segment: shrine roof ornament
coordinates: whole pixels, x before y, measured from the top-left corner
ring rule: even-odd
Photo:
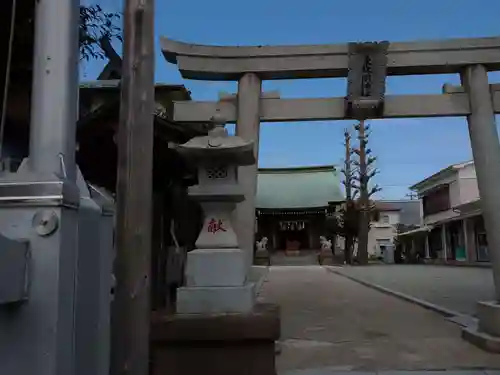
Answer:
[[[185,43],[161,37],[161,47],[166,60],[177,64],[183,78],[203,80],[238,80],[243,72],[257,73],[261,79],[324,78],[333,77],[346,77],[349,69],[349,44],[270,46],[211,46]],[[458,73],[467,65],[482,64],[489,70],[500,70],[500,37],[403,42],[390,43],[387,50],[387,75],[434,74]]]

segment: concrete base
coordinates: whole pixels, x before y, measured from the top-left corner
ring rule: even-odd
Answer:
[[[222,287],[182,287],[178,289],[177,296],[177,313],[182,314],[221,313],[247,313],[251,312],[255,301],[255,283],[248,283],[242,286]]]
[[[258,250],[255,252],[254,261],[254,265],[259,265],[270,266],[271,264],[271,258],[270,254],[268,250]]]
[[[331,249],[321,249],[318,254],[318,263],[321,265],[333,265],[334,263],[334,261],[332,251]]]
[[[462,338],[472,344],[486,351],[494,353],[500,353],[500,338],[492,336],[478,330],[477,327],[467,327],[462,330]]]
[[[186,283],[187,287],[202,287],[241,286],[244,284],[246,276],[246,262],[245,255],[241,249],[198,249],[189,252],[187,256],[186,277]]]
[[[477,327],[467,327],[463,329],[462,336],[465,340],[489,352],[500,353],[500,304],[495,301],[482,301],[477,303],[477,314],[478,322]]]
[[[496,337],[500,337],[500,304],[495,301],[481,301],[477,303],[478,330],[492,336]]]
[[[180,314],[170,315],[160,312],[153,313],[151,331],[151,362],[152,375],[193,375],[206,374],[229,375],[241,374],[250,375],[275,375],[275,342],[280,336],[280,315],[278,306],[266,304],[257,304],[251,312],[246,314]]]

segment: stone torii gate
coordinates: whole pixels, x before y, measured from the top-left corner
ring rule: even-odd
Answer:
[[[184,78],[217,81],[238,81],[238,95],[214,102],[176,102],[174,108],[174,120],[190,122],[208,122],[217,110],[229,122],[236,123],[236,134],[255,143],[255,156],[258,157],[259,131],[260,121],[266,122],[423,117],[467,116],[470,137],[492,261],[497,300],[500,301],[500,160],[500,148],[494,114],[500,112],[500,85],[489,85],[487,71],[500,70],[500,37],[395,43],[355,43],[331,45],[270,46],[228,47],[187,44],[165,38],[161,39],[162,50],[167,61],[176,64]],[[262,93],[262,80],[313,78],[326,78],[331,77],[348,77],[347,97],[308,99],[281,99],[267,96]],[[460,73],[462,86],[443,85],[443,94],[385,96],[385,83],[387,75],[441,74]],[[251,259],[253,251],[255,220],[255,202],[257,165],[239,169],[238,178],[245,190],[247,198],[237,209],[237,231],[243,248]]]

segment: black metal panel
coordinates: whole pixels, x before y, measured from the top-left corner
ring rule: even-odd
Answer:
[[[12,240],[0,234],[0,306],[2,305],[22,302],[28,298],[28,272],[29,250],[29,242],[25,241]]]

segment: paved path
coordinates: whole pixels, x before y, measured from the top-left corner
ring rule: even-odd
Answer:
[[[476,300],[494,300],[494,288],[491,269],[487,268],[418,265],[374,265],[365,267],[336,267],[335,271],[366,281],[409,295],[463,314],[475,315]]]
[[[318,257],[316,251],[313,251],[309,254],[296,255],[292,255],[288,256],[284,254],[285,253],[281,251],[271,255],[271,265],[276,266],[291,266],[318,265]]]
[[[259,299],[280,304],[282,311],[282,352],[277,358],[277,366],[281,375],[293,370],[329,367],[330,372],[334,370],[346,371],[353,370],[363,371],[477,368],[500,368],[500,356],[485,353],[463,341],[460,337],[460,328],[437,314],[366,287],[328,271],[321,266],[271,267],[261,290]]]

